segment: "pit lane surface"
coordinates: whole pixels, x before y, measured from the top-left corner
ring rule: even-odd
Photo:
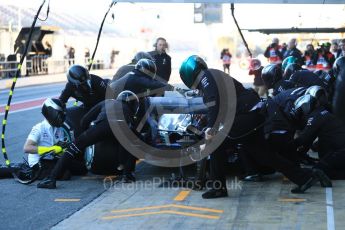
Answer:
[[[0,179],[0,201],[1,229],[47,229],[53,227],[57,229],[172,229],[180,228],[195,229],[330,229],[341,228],[344,224],[343,216],[345,204],[343,193],[345,185],[342,180],[334,182],[333,194],[318,185],[310,189],[306,195],[294,195],[289,192],[293,186],[290,182],[283,180],[281,175],[276,175],[270,180],[263,183],[240,183],[242,187],[236,186],[236,178],[229,178],[229,197],[215,200],[201,200],[201,192],[180,188],[168,188],[160,186],[163,178],[168,179],[172,172],[176,173],[176,170],[151,166],[140,162],[137,168],[137,182],[131,186],[118,183],[114,177],[109,177],[90,175],[83,177],[75,177],[70,181],[58,182],[58,190],[44,190],[35,188],[37,183],[27,186],[19,184],[12,179]],[[9,116],[6,135],[7,151],[11,162],[21,162],[23,144],[33,125],[42,120],[39,108],[15,112]],[[17,89],[12,102],[16,103],[26,100],[33,100],[57,95],[62,91],[63,83]],[[2,91],[0,95],[0,104],[5,104],[7,100],[7,92]],[[2,164],[4,159],[0,158]]]

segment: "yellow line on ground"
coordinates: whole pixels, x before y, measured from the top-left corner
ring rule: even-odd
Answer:
[[[157,212],[148,212],[144,213],[130,214],[125,215],[113,216],[108,216],[102,217],[103,220],[107,220],[120,218],[129,217],[139,216],[152,215],[160,214],[163,212],[159,211]]]
[[[150,210],[154,209],[169,208],[176,208],[193,210],[200,211],[204,211],[217,213],[221,213],[225,212],[222,210],[207,208],[190,206],[181,205],[172,204],[168,205],[154,206],[149,206],[140,208],[136,208],[117,210],[113,210],[110,212],[115,213],[128,212],[135,211]]]
[[[278,199],[278,201],[283,202],[305,202],[306,200],[307,199],[297,198],[280,198],[282,199]]]
[[[197,217],[201,218],[210,219],[218,219],[221,217],[217,216],[207,215],[184,212],[181,212],[169,210],[165,210],[167,211],[150,212],[140,213],[135,214],[131,214],[115,216],[106,216],[101,218],[104,220],[108,220],[122,218],[128,217],[143,216],[149,215],[166,214],[173,214],[185,216]]]
[[[187,209],[191,210],[204,211],[218,213],[223,213],[224,211],[225,210],[221,210],[208,208],[197,207],[191,206],[180,205],[172,204],[171,206],[176,208]]]
[[[78,202],[81,200],[79,199],[70,199],[58,198],[53,201],[58,202]]]
[[[208,219],[218,219],[221,217],[217,216],[209,215],[199,214],[193,213],[181,212],[169,210],[168,211],[164,211],[164,213],[174,214],[187,216],[198,217]]]
[[[189,194],[191,191],[189,190],[184,190],[180,192],[174,199],[174,201],[181,201],[185,200],[185,199]]]
[[[171,205],[162,205],[160,206],[150,206],[139,208],[124,209],[120,210],[113,210],[110,212],[114,213],[127,212],[135,211],[148,210],[156,209],[165,208],[171,207]]]

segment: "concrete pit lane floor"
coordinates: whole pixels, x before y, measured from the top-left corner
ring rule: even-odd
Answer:
[[[209,200],[203,200],[200,195],[205,191],[196,191],[179,187],[161,187],[161,183],[168,179],[172,169],[160,168],[140,162],[137,168],[137,182],[130,184],[117,183],[116,178],[104,178],[103,183],[107,190],[101,195],[89,204],[69,217],[57,224],[53,229],[173,229],[183,228],[188,229],[327,229],[342,229],[344,222],[343,216],[344,212],[344,198],[343,193],[345,186],[344,181],[334,181],[334,188],[321,188],[319,184],[312,187],[304,194],[291,194],[290,190],[295,186],[281,175],[277,174],[270,176],[263,182],[243,182],[234,177],[228,178],[228,189],[229,197]]]

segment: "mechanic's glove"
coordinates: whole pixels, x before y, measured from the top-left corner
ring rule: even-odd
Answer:
[[[68,142],[63,141],[59,141],[54,145],[59,146],[63,149],[67,148],[68,147],[70,143]]]
[[[207,141],[212,139],[213,137],[214,135],[215,137],[216,132],[214,128],[207,128],[205,131],[205,140]]]
[[[64,152],[65,154],[69,154],[70,156],[74,157],[82,153],[82,151],[77,147],[75,143],[71,143],[65,150]]]
[[[44,155],[46,153],[51,152],[55,152],[53,153],[58,154],[62,152],[62,147],[57,145],[56,145],[48,147],[44,146],[38,146],[38,154],[40,155]]]
[[[200,146],[200,150],[201,152],[205,151],[206,145],[207,144],[203,144],[201,145]]]

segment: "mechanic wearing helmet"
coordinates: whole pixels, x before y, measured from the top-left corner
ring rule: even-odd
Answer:
[[[292,115],[303,122],[304,128],[297,138],[294,140],[293,144],[298,148],[302,148],[309,149],[317,137],[318,141],[317,149],[320,161],[316,164],[315,168],[323,170],[329,177],[336,178],[338,175],[344,178],[345,172],[344,166],[345,162],[345,127],[344,123],[332,114],[321,105],[320,101],[311,95],[306,94],[295,101],[294,109],[292,111]]]
[[[45,120],[38,124],[33,127],[28,137],[24,146],[24,152],[28,154],[28,161],[30,168],[39,162],[40,156],[51,152],[55,154],[63,154],[63,150],[74,137],[70,130],[69,125],[65,122],[66,114],[65,108],[61,101],[57,99],[51,99],[49,98],[44,101],[42,108],[42,113],[45,118]],[[70,172],[73,174],[78,174],[78,175],[86,173],[85,169],[81,163],[77,161],[73,161]],[[63,173],[57,175],[58,178],[63,175]]]
[[[101,101],[105,100],[105,94],[107,86],[109,81],[92,74],[89,74],[88,70],[82,66],[78,65],[74,65],[69,68],[67,73],[67,77],[68,81],[66,85],[59,98],[63,103],[67,103],[68,99],[71,97],[75,98],[78,101],[82,102],[84,107],[88,110]]]
[[[270,64],[266,66],[265,66],[262,71],[262,78],[264,83],[268,90],[269,89],[273,89],[272,95],[274,96],[283,91],[287,89],[293,88],[293,85],[288,81],[283,79],[282,76],[282,70],[280,65],[276,64]]]
[[[263,67],[260,60],[253,58],[255,59],[251,59],[249,69],[249,75],[254,75],[254,81],[253,86],[254,84],[254,89],[258,94],[260,97],[264,97],[267,96],[267,89],[261,77],[261,75]]]
[[[117,100],[110,99],[101,102],[92,108],[83,118],[81,122],[83,127],[88,128],[68,146],[52,171],[48,178],[37,185],[38,188],[56,189],[56,177],[71,167],[71,163],[74,159],[82,157],[82,150],[85,148],[110,137],[114,138],[118,145],[119,146],[118,153],[125,167],[124,172],[124,176],[125,182],[135,181],[135,178],[132,174],[135,167],[135,157],[133,156],[123,149],[114,136],[110,126],[114,122],[126,122],[124,123],[132,128],[133,122],[133,118],[138,111],[139,105],[139,100],[133,92],[125,91],[120,93]],[[116,112],[122,112],[126,121],[119,120],[118,114],[111,114],[112,116],[107,116],[107,110],[111,109]],[[95,125],[89,126],[92,121]]]
[[[164,93],[164,91],[171,88],[168,84],[157,80],[156,75],[157,69],[155,64],[153,60],[147,59],[142,59],[135,65],[135,69],[119,79],[111,83],[110,86],[114,93],[114,98],[116,98],[118,94],[124,90],[129,90],[136,94],[140,97],[152,95],[159,95]]]
[[[333,110],[336,115],[345,122],[345,106],[344,108],[345,100],[345,57],[343,56],[344,57],[339,57],[335,62],[333,68],[333,73],[336,78],[333,103]]]
[[[223,197],[227,196],[225,168],[225,164],[227,160],[226,150],[229,145],[234,145],[241,143],[245,149],[254,154],[260,149],[260,144],[257,140],[257,132],[253,131],[263,120],[256,112],[250,113],[248,112],[254,105],[258,103],[260,99],[256,92],[251,89],[246,89],[241,83],[229,76],[214,76],[203,59],[196,55],[192,55],[183,62],[180,68],[180,77],[187,87],[193,89],[198,89],[202,95],[204,104],[208,105],[207,122],[205,133],[206,143],[212,140],[219,130],[220,123],[225,123],[228,121],[219,121],[218,116],[220,109],[220,97],[222,90],[229,90],[226,83],[229,79],[234,83],[236,94],[236,112],[234,122],[229,135],[235,138],[237,141],[232,141],[228,138],[224,140],[222,144],[210,155],[211,177],[214,182],[220,183],[218,187],[213,187],[201,196],[205,199]],[[246,135],[243,134],[250,133]]]
[[[111,92],[111,98],[116,98],[120,92],[124,90],[128,90],[133,92],[139,97],[140,103],[140,107],[137,118],[137,121],[140,122],[145,113],[144,108],[144,98],[148,96],[153,96],[164,95],[164,92],[167,91],[172,90],[172,86],[162,81],[156,79],[156,73],[157,69],[155,64],[152,60],[148,59],[142,59],[135,65],[135,69],[119,79],[114,81],[110,84]]]
[[[89,110],[98,103],[105,100],[105,96],[107,87],[109,80],[107,79],[103,79],[95,75],[89,73],[87,69],[82,66],[78,65],[74,65],[69,68],[67,73],[67,77],[68,81],[64,89],[60,95],[59,99],[65,104],[66,104],[69,98],[72,97],[79,101],[83,103],[82,106],[74,107],[67,109],[67,118],[73,126],[76,137],[83,131],[79,126],[79,122],[82,116]]]
[[[148,53],[147,52],[143,52],[141,51],[136,54],[130,63],[119,68],[113,77],[112,81],[118,80],[120,78],[124,76],[128,73],[134,70],[135,68],[135,66],[140,59],[147,59],[154,60],[152,56]]]
[[[282,173],[291,181],[298,186],[290,191],[293,193],[302,193],[319,181],[325,186],[331,186],[331,182],[323,172],[324,171],[318,169],[312,170],[305,168],[301,168],[299,164],[301,159],[298,158],[298,153],[294,145],[288,144],[293,142],[293,138],[295,130],[294,125],[298,124],[290,113],[291,110],[294,106],[294,100],[300,96],[305,94],[306,88],[298,88],[296,89],[290,89],[280,93],[272,99],[269,98],[266,107],[268,117],[265,123],[265,136],[267,141],[262,141],[262,148],[266,150],[261,152],[261,155],[253,155],[254,158],[260,163],[271,167]]]
[[[326,89],[327,87],[323,81],[321,76],[320,78],[316,73],[308,70],[299,70],[292,74],[289,79],[289,83],[290,81],[294,87],[309,87],[315,85],[321,86],[322,87]]]
[[[285,80],[289,80],[290,76],[297,71],[301,70],[302,68],[299,64],[295,63],[290,63],[292,64],[288,64],[285,69],[283,73],[283,79]]]
[[[282,63],[282,72],[285,72],[286,67],[290,64],[297,64],[301,66],[302,65],[298,62],[298,58],[297,58],[293,56],[289,56],[285,58]]]
[[[337,77],[341,71],[345,69],[345,56],[343,56],[338,58],[337,58],[334,63],[333,66],[332,71],[333,75],[337,78]]]

